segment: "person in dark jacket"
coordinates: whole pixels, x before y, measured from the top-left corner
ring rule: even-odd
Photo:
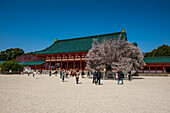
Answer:
[[[60,78],[62,78],[62,70],[60,70]]]
[[[51,76],[51,69],[49,72],[49,76]]]
[[[128,74],[129,81],[131,81],[131,71],[129,71]]]
[[[76,77],[75,75],[76,79],[76,83],[78,84],[79,78],[79,74],[80,76],[79,70],[76,71]]]
[[[42,70],[40,70],[40,74],[42,74]]]
[[[84,78],[85,72],[84,74],[84,70],[82,70],[82,78]]]
[[[121,79],[122,81],[122,85],[123,83],[123,76],[124,76],[121,70],[120,72],[119,70],[118,74],[118,78],[119,76],[118,81],[118,86],[120,81]]]
[[[100,69],[98,69],[97,74],[97,80],[96,85],[98,83],[99,86],[100,84],[100,78],[102,77],[102,73],[101,73]]]
[[[96,83],[97,74],[96,70],[94,70],[93,75],[93,82],[91,83]]]
[[[73,70],[71,70],[71,75],[73,78]]]
[[[64,79],[66,75],[66,72],[63,68],[62,73],[62,82],[64,82]]]
[[[90,77],[90,72],[88,71],[87,77]]]

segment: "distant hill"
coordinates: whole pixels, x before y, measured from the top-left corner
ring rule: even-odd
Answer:
[[[157,57],[166,56],[170,56],[170,46],[163,44],[163,45],[158,47],[158,48],[153,50],[150,52],[144,53],[144,57]]]

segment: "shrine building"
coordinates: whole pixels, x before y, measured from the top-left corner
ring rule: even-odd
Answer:
[[[38,57],[41,57],[45,59],[45,62],[33,62],[30,64],[26,62],[25,61],[25,65],[32,66],[30,67],[35,68],[39,70],[50,69],[50,70],[53,69],[75,69],[84,70],[86,66],[85,59],[86,61],[86,55],[88,52],[92,47],[93,39],[98,39],[99,43],[100,42],[105,39],[110,39],[119,38],[121,34],[121,40],[127,40],[126,32],[123,29],[123,32],[112,33],[108,34],[99,35],[86,37],[77,38],[62,40],[58,40],[56,39],[54,43],[49,47],[45,49],[40,51],[36,51],[32,53],[34,55]]]

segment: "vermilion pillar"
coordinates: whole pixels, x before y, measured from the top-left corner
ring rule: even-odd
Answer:
[[[75,57],[74,55],[73,67],[74,70],[75,68]]]
[[[82,70],[82,58],[80,58],[80,70]]]
[[[67,71],[68,69],[68,57],[67,59]]]

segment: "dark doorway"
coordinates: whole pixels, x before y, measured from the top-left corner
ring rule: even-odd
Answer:
[[[75,64],[75,69],[80,69],[80,61],[76,61]]]
[[[170,67],[165,67],[167,73],[170,73]]]
[[[68,62],[62,62],[62,69],[66,69],[67,63]]]
[[[68,67],[69,69],[73,69],[73,61],[69,61],[68,63]]]
[[[60,68],[60,62],[57,62],[56,64],[56,68]]]
[[[82,61],[82,70],[86,69],[85,68],[85,61]]]
[[[55,70],[55,62],[51,62],[51,69],[54,70]]]

